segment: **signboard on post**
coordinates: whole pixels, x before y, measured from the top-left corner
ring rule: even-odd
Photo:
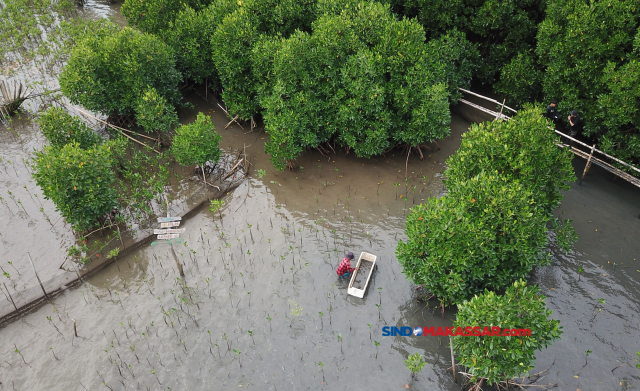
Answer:
[[[157,220],[160,223],[166,222],[181,221],[182,218],[180,217],[158,217]]]
[[[178,221],[174,221],[176,222],[165,222],[161,223],[161,228],[165,228],[176,227],[180,225],[180,222]]]
[[[167,228],[169,229],[154,229],[154,234],[177,233],[176,234],[185,232],[185,228],[181,228],[177,229]]]
[[[178,238],[179,236],[179,234],[161,234],[156,237],[159,239],[169,239]]]

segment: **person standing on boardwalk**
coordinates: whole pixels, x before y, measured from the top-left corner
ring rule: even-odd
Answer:
[[[546,111],[545,117],[553,121],[553,123],[557,125],[557,124],[560,119],[560,114],[557,110],[557,102],[556,100],[552,100],[550,104],[547,106]]]
[[[348,252],[341,262],[336,271],[338,276],[341,278],[347,278],[351,276],[352,272],[356,270],[357,269],[351,268],[351,264],[350,261],[354,259],[354,255],[352,252]]]
[[[581,121],[576,110],[573,110],[568,118],[570,125],[570,135],[571,137],[575,137],[578,133],[581,122]]]

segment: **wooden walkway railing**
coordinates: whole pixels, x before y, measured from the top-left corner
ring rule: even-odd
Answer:
[[[559,131],[554,129],[555,133],[563,137],[572,141],[574,145],[558,144],[561,148],[569,148],[574,154],[587,160],[587,163],[579,182],[581,184],[588,172],[592,164],[594,164],[608,171],[640,188],[640,178],[632,175],[615,167],[611,164],[601,158],[594,156],[594,152],[609,160],[614,161],[625,166],[640,175],[640,169],[637,168],[621,160],[595,148],[595,144],[591,146]],[[511,118],[501,112],[497,112],[460,98],[459,102],[466,104],[474,108],[491,115],[498,119],[507,120]],[[517,111],[496,100],[480,95],[464,89],[458,88],[462,92],[475,96],[496,104],[517,114]],[[575,144],[585,146],[589,151],[589,153],[577,148]]]

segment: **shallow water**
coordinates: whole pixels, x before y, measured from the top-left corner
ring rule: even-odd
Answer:
[[[169,247],[147,247],[117,262],[78,288],[69,290],[49,304],[0,329],[1,383],[23,390],[107,389],[103,382],[113,389],[167,389],[202,390],[252,387],[260,389],[402,389],[407,383],[413,389],[459,389],[446,371],[450,364],[448,341],[435,337],[382,337],[382,326],[450,326],[455,313],[448,311],[442,318],[434,303],[418,304],[414,287],[404,277],[394,255],[397,240],[403,239],[404,216],[413,204],[444,192],[440,176],[445,158],[459,147],[460,136],[469,124],[454,115],[451,137],[439,143],[442,149],[426,155],[425,162],[411,156],[407,166],[410,178],[404,183],[406,157],[396,151],[387,156],[370,160],[331,154],[328,161],[317,152],[306,153],[298,162],[304,168],[294,172],[275,173],[263,152],[264,132],[233,127],[221,131],[224,148],[245,148],[253,157],[252,178],[226,196],[221,218],[205,209],[184,224],[186,245],[175,246],[187,276],[180,280]],[[638,370],[629,366],[613,368],[631,360],[640,347],[638,339],[638,275],[639,191],[594,169],[580,187],[572,185],[559,212],[574,220],[581,238],[573,255],[556,255],[553,264],[533,275],[565,330],[561,340],[539,353],[535,373],[551,367],[539,383],[558,383],[560,389],[605,390],[639,386]],[[347,251],[377,254],[377,266],[363,300],[346,295],[347,282],[337,279],[335,269]],[[186,123],[200,111],[210,114],[219,130],[227,123],[217,107],[195,94],[188,97],[197,108],[179,113]],[[412,382],[402,360],[412,352],[422,352],[428,364]],[[79,338],[74,337],[72,319],[76,319]],[[257,169],[264,169],[267,174],[258,179]],[[586,351],[591,350],[584,367]],[[585,271],[578,277],[578,266]]]
[[[470,124],[462,118],[483,118],[466,107],[456,107],[452,122],[452,136],[438,142],[443,149],[426,153],[424,162],[392,150],[386,157],[362,159],[339,152],[326,157],[312,150],[299,159],[299,171],[276,173],[264,152],[265,132],[230,126],[211,96],[205,103],[202,91],[194,91],[187,98],[197,107],[179,112],[182,123],[193,121],[198,111],[211,115],[227,151],[243,149],[252,157],[251,178],[226,196],[221,218],[205,209],[184,223],[186,244],[174,247],[187,275],[183,279],[178,276],[174,258],[166,245],[147,247],[121,259],[79,287],[68,290],[48,304],[0,328],[0,390],[134,390],[204,390],[249,387],[272,390],[309,389],[381,389],[458,390],[446,370],[450,365],[448,341],[437,337],[382,337],[382,326],[450,326],[456,313],[450,310],[441,317],[436,302],[418,303],[415,287],[406,280],[394,255],[397,241],[404,238],[404,219],[412,205],[445,193],[441,178],[445,159],[459,147],[460,137]],[[640,191],[594,166],[582,185],[573,184],[557,214],[574,220],[580,239],[570,256],[555,252],[553,264],[532,274],[564,329],[562,339],[537,354],[536,372],[548,370],[538,383],[557,383],[560,390],[611,390],[639,388],[640,373],[635,367],[635,352],[640,350],[638,312],[640,300]],[[26,121],[16,121],[13,132],[0,133],[0,194],[7,203],[0,205],[0,265],[13,277],[1,280],[19,290],[38,284],[25,255],[29,251],[41,276],[54,275],[75,238],[61,221],[52,230],[39,208],[54,222],[58,217],[51,202],[44,200],[21,161],[45,142],[41,134]],[[347,282],[336,278],[335,269],[346,252],[369,252],[379,257],[364,300],[346,295]],[[85,5],[87,17],[110,16],[123,23],[118,6],[98,1]],[[402,363],[408,353],[421,352],[428,363],[413,381]],[[581,174],[584,162],[575,160],[576,174]],[[79,337],[73,336],[75,318]],[[179,194],[188,199],[188,187]],[[267,171],[260,179],[257,170]]]

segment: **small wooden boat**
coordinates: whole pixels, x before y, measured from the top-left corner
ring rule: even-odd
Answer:
[[[371,254],[364,252],[362,252],[357,263],[356,268],[351,278],[348,288],[348,294],[359,298],[363,298],[368,286],[371,276],[373,273],[377,257],[376,255]]]

